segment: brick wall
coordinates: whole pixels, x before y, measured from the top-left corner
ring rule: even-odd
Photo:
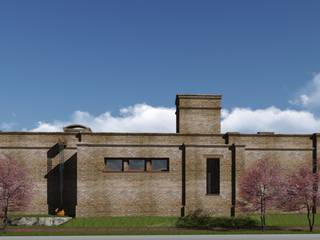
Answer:
[[[236,162],[237,180],[253,162],[267,158],[279,160],[285,169],[290,169],[300,164],[312,164],[312,142],[309,135],[281,135],[231,134],[227,145],[222,134],[211,135],[205,134],[133,134],[103,133],[88,133],[82,134],[82,143],[78,142],[75,134],[5,133],[0,133],[0,152],[7,154],[19,160],[26,167],[29,179],[33,182],[34,190],[32,199],[25,213],[46,214],[48,210],[47,180],[45,176],[47,172],[47,151],[62,138],[67,144],[65,155],[66,161],[77,152],[76,176],[76,190],[77,216],[163,215],[179,216],[182,205],[182,174],[181,170],[182,152],[179,148],[184,142],[186,146],[186,214],[200,208],[214,215],[230,215],[231,203],[231,152],[229,148],[232,143],[236,143]],[[115,173],[105,172],[104,157],[132,157],[169,158],[170,164],[170,171],[157,173],[151,172],[127,173],[129,172]],[[220,157],[221,173],[220,195],[206,195],[206,158]],[[53,159],[53,168],[58,166],[59,160],[58,156]],[[67,192],[72,191],[66,187]]]

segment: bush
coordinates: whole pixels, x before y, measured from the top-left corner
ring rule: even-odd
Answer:
[[[196,210],[196,211],[184,217],[179,218],[176,224],[177,227],[188,228],[205,228],[209,229],[210,228],[250,228],[257,227],[259,226],[259,222],[257,220],[250,217],[211,217],[206,214],[202,213],[200,210]]]
[[[210,221],[210,217],[202,212],[201,210],[197,210],[192,213],[184,217],[180,217],[177,221],[176,226],[179,227],[206,227]]]

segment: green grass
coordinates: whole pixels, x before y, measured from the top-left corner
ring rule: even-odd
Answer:
[[[0,237],[3,236],[62,236],[71,235],[69,236],[76,235],[76,236],[83,235],[205,235],[231,235],[240,234],[244,235],[253,234],[319,234],[320,232],[318,230],[311,233],[308,231],[295,231],[273,230],[267,230],[263,232],[258,230],[239,230],[221,231],[199,230],[189,230],[165,231],[146,231],[142,232],[126,231],[125,230],[121,232],[99,232],[89,231],[85,233],[81,232],[74,231],[70,232],[45,232],[47,231],[41,232],[14,232],[0,233]]]
[[[60,227],[174,227],[178,217],[169,217],[139,216],[137,217],[97,217],[77,218],[73,219],[65,224]],[[282,227],[307,227],[308,225],[307,219],[305,214],[269,214],[266,219],[267,223],[267,226]],[[320,213],[316,217],[316,221],[315,226],[320,226]],[[253,218],[260,220],[258,215],[252,215]]]
[[[104,228],[120,227],[174,227],[176,222],[178,218],[176,217],[145,216],[138,216],[136,217],[81,217],[75,218],[65,224],[64,224],[59,227],[75,227],[73,228],[82,227],[86,228],[95,227],[106,227]],[[267,223],[267,226],[282,227],[307,227],[308,225],[307,219],[305,214],[269,214],[266,219]],[[320,226],[320,213],[316,217],[316,221],[315,226]],[[260,220],[258,215],[252,215],[253,218]],[[33,215],[36,216],[41,216],[39,215]]]
[[[61,227],[86,227],[84,228],[91,227],[174,227],[176,222],[178,218],[176,217],[159,217],[149,216],[151,217],[143,216],[137,217],[94,217],[80,218],[76,218],[62,225]]]
[[[140,235],[144,234],[151,235],[163,235],[167,234],[171,235],[210,234],[291,234],[309,233],[307,228],[308,224],[305,214],[269,214],[267,217],[267,226],[272,227],[305,227],[304,229],[296,230],[267,230],[263,232],[259,230],[240,230],[212,231],[208,230],[180,229],[174,228],[178,217],[156,217],[152,216],[124,217],[83,217],[76,218],[58,227],[52,227],[48,228],[44,227],[25,227],[26,228],[35,228],[34,232],[31,230],[19,232],[0,233],[0,236],[25,236],[48,235]],[[320,226],[320,213],[316,218],[316,222],[315,226]],[[318,227],[313,233],[320,233],[320,229]],[[259,220],[259,215],[253,215],[251,216]],[[12,230],[16,228],[22,229],[23,227],[10,227]]]
[[[268,214],[266,218],[266,224],[267,226],[286,227],[307,227],[308,225],[308,221],[306,215],[307,214]],[[320,215],[319,213],[316,217],[315,226],[320,226]],[[260,221],[259,216],[257,215],[253,215],[253,217]]]

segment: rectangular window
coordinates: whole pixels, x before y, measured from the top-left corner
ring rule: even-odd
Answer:
[[[106,165],[106,169],[109,171],[123,171],[123,160],[121,159],[106,159],[105,161]]]
[[[220,160],[218,159],[207,159],[207,194],[219,194],[220,192]]]
[[[167,159],[152,159],[151,162],[151,167],[152,171],[169,171],[169,160]]]
[[[129,159],[128,166],[129,166],[129,170],[132,171],[145,171],[146,167],[146,165],[145,160],[137,159]]]
[[[105,158],[105,167],[106,171],[115,172],[131,172],[129,171],[136,172],[144,172],[148,171],[155,172],[162,172],[169,171],[169,158],[121,158],[113,157],[111,158]]]

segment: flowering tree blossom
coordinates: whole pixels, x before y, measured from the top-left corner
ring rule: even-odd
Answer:
[[[303,166],[296,170],[291,172],[288,176],[285,183],[285,191],[282,192],[282,197],[280,202],[280,206],[283,210],[290,211],[297,211],[306,210],[307,217],[309,226],[309,229],[312,233],[314,227],[315,221],[316,208],[320,205],[319,182],[319,173],[313,173],[311,167]]]
[[[3,154],[0,154],[0,217],[3,221],[3,228],[5,228],[7,224],[8,220],[8,213],[10,209],[18,210],[22,208],[26,205],[30,191],[30,186],[27,181],[26,177],[26,173],[21,163],[16,160],[9,157]]]
[[[280,165],[276,162],[268,159],[264,159],[258,161],[251,165],[239,179],[239,196],[240,198],[239,205],[242,211],[249,212],[260,212],[261,229],[264,230],[266,223],[266,210],[274,206],[279,199],[280,194],[282,186],[282,182]]]

